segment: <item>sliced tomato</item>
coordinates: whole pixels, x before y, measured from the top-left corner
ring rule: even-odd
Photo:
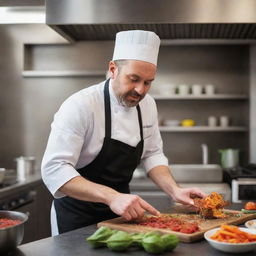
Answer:
[[[149,217],[144,221],[138,224],[141,225],[156,228],[166,229],[170,229],[173,231],[185,233],[193,233],[199,230],[198,224],[193,222],[189,222],[181,219],[180,218],[170,217],[165,217],[162,216],[158,217]]]
[[[199,230],[198,226],[193,224],[189,225],[186,225],[182,226],[181,230],[180,231],[180,232],[190,234],[195,232]]]
[[[247,210],[256,210],[256,202],[248,202],[246,203],[244,208]]]

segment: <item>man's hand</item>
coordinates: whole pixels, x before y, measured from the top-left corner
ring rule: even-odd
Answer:
[[[164,191],[177,202],[186,205],[194,206],[194,202],[192,198],[197,197],[203,198],[207,196],[205,193],[198,188],[182,188],[178,186],[171,174],[171,172],[168,166],[158,166],[156,167],[155,167],[149,171],[149,177]]]
[[[173,191],[173,192],[172,196],[175,201],[179,203],[187,205],[191,205],[194,206],[194,203],[193,198],[198,197],[203,198],[207,196],[207,195],[198,188],[184,188],[176,187]]]
[[[109,205],[112,211],[128,220],[144,217],[143,216],[146,210],[147,211],[152,214],[154,215],[158,215],[161,213],[158,211],[153,207],[137,195],[128,194],[118,193],[110,200]]]
[[[146,211],[154,215],[159,215],[160,213],[153,207],[137,195],[127,194],[121,193],[109,187],[99,184],[90,181],[78,175],[63,185],[60,189],[61,192],[76,199],[86,201],[103,203],[108,205],[114,213],[124,217],[127,220],[129,220],[142,217]]]

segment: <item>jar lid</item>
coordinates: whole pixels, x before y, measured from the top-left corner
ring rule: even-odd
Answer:
[[[24,157],[26,156],[21,156],[19,157],[18,157],[14,159],[15,161],[24,160],[32,160],[30,161],[35,160],[35,157],[34,156]]]

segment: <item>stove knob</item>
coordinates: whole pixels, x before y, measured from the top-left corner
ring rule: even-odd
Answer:
[[[2,209],[4,210],[8,210],[9,208],[7,203],[5,203],[4,205],[3,203]]]
[[[16,201],[12,201],[11,203],[11,207],[15,207],[17,205]]]
[[[26,201],[22,198],[19,199],[19,204],[22,204]]]

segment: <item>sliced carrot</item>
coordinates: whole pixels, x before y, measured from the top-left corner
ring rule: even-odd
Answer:
[[[221,234],[229,236],[234,237],[234,238],[238,236],[234,233],[227,231],[223,230],[222,229]]]
[[[228,225],[221,225],[221,226],[220,230],[216,231],[211,237],[213,239],[222,242],[237,243],[241,243],[256,242],[256,235],[245,232],[241,230],[236,226]]]

